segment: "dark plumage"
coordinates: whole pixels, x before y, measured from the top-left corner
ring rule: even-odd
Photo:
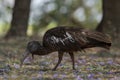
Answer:
[[[30,53],[33,55],[31,56],[36,55],[46,55],[52,52],[57,51],[58,51],[58,55],[59,59],[57,64],[54,68],[53,70],[57,70],[56,69],[60,63],[62,59],[64,51],[65,52],[69,53],[69,54],[72,60],[73,65],[73,69],[75,69],[74,64],[74,56],[73,52],[84,50],[84,49],[94,47],[102,47],[108,49],[110,48],[111,44],[111,40],[109,36],[99,32],[92,30],[90,30],[82,28],[65,27],[59,26],[61,27],[58,27],[48,30],[43,37],[43,42],[42,46],[38,41],[32,41],[27,44],[27,48],[23,58],[21,61],[21,65],[22,65],[24,60],[29,54]]]

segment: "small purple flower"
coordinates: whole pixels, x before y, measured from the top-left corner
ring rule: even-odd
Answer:
[[[82,61],[81,59],[82,63],[86,63],[86,60],[84,58]]]
[[[96,80],[103,80],[101,78],[97,78]]]
[[[42,78],[44,73],[45,72],[41,71],[39,72],[37,77]]]
[[[86,60],[82,59],[84,60],[78,60],[78,63],[85,64],[86,62]]]
[[[32,57],[27,57],[24,61],[23,63],[30,64],[32,61]]]
[[[39,64],[45,66],[49,64],[49,62],[42,62]]]
[[[110,60],[106,62],[111,65],[114,63],[112,62],[114,61]]]
[[[99,64],[103,66],[105,65],[105,62],[100,62],[97,64]]]
[[[14,62],[14,67],[17,69],[21,68],[20,67],[20,65],[19,65],[15,63]]]
[[[59,66],[63,66],[63,64],[59,64]]]
[[[103,75],[103,73],[102,72],[98,72],[99,75]]]
[[[95,74],[88,74],[88,77],[89,79],[93,79],[94,75]]]
[[[64,74],[63,73],[62,78],[65,78],[67,76]]]
[[[53,77],[53,78],[57,78],[58,76],[58,74],[54,74]]]
[[[80,72],[76,70],[73,72],[74,76],[77,76],[79,73]]]
[[[81,60],[76,61],[79,63],[82,63]]]
[[[77,76],[76,80],[84,80],[79,76]]]
[[[113,74],[113,72],[111,71],[109,72],[106,73],[108,74]]]
[[[93,70],[90,68],[86,68],[86,70],[91,71],[89,70]]]
[[[45,73],[43,71],[39,71],[39,74],[43,75]]]
[[[120,80],[120,77],[116,77],[116,75],[114,78],[108,79],[111,80]]]

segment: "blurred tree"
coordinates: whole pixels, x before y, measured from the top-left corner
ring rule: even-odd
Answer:
[[[18,36],[25,36],[26,34],[26,32],[28,24],[29,14],[30,10],[30,6],[31,0],[15,0],[15,2],[13,10],[12,19],[11,23],[11,27],[9,31],[6,36],[6,38]]]
[[[80,6],[81,0],[52,0],[45,2],[44,5],[40,6],[39,9],[40,12],[38,13],[42,12],[41,17],[37,17],[37,19],[35,16],[36,24],[34,26],[38,27],[35,29],[38,30],[39,30],[39,28],[43,27],[45,28],[50,23],[54,21],[58,24],[56,25],[74,25],[81,26],[80,21],[79,22],[76,18],[75,19],[73,14]],[[34,31],[36,32],[38,31]]]
[[[110,34],[115,38],[120,38],[120,21],[119,23],[120,19],[120,9],[119,11],[120,5],[120,0],[103,0],[103,17],[101,22],[96,29],[96,30],[101,31],[106,31]]]
[[[101,17],[101,0],[98,1],[94,0],[45,0],[44,3],[38,6],[37,15],[34,15],[33,21],[34,25],[33,30],[34,28],[33,33],[36,32],[37,35],[38,32],[42,32],[40,30],[44,31],[40,28],[46,28],[46,26],[47,26],[52,22],[56,22],[58,26],[59,25],[69,25],[74,26],[72,25],[77,26],[85,26],[85,27],[94,29],[99,21],[100,21]],[[34,10],[36,9],[31,9],[33,10],[32,12],[32,14]]]

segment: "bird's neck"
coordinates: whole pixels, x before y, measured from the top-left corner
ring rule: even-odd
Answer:
[[[42,56],[43,54],[43,56],[46,55],[50,54],[52,51],[50,50],[48,49],[50,48],[42,47],[42,52],[40,48],[39,50],[41,51],[37,51],[39,52],[34,54]]]
[[[49,54],[54,51],[48,48],[44,47],[46,52],[46,54]]]
[[[43,46],[45,53],[45,55],[50,54],[52,52],[54,52],[48,48],[44,47]]]

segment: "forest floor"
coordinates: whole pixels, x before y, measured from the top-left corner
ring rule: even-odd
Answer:
[[[26,65],[25,63],[21,69],[20,66],[20,58],[21,58],[26,46],[27,42],[31,40],[29,39],[13,39],[7,40],[1,39],[0,44],[0,80],[120,80],[120,49],[113,47],[111,48],[110,52],[106,52],[105,50],[101,51],[100,50],[99,48],[87,49],[86,52],[75,52],[75,64],[76,70],[72,70],[72,63],[70,57],[66,52],[61,63],[58,67],[56,71],[52,71],[52,69],[56,64],[58,59],[57,54],[57,52],[54,52],[48,55],[44,56],[35,56],[34,62],[30,63],[27,63],[27,58],[26,61]]]

